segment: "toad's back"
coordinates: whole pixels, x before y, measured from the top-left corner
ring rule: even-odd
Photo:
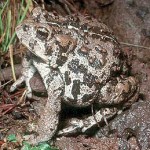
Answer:
[[[61,34],[55,35],[55,37],[58,41],[57,56],[54,54],[56,57],[52,56],[51,63],[56,62],[54,64],[58,67],[63,78],[65,86],[65,91],[64,96],[65,100],[79,106],[91,104],[97,96],[97,94],[101,86],[108,82],[112,74],[120,70],[123,64],[123,61],[121,61],[120,49],[118,44],[116,40],[110,30],[107,30],[103,24],[97,22],[96,20],[91,24],[92,21],[87,20],[80,16],[78,16],[77,22],[71,21],[65,21],[58,24],[62,24]],[[57,58],[54,62],[53,58]],[[65,40],[65,44],[63,43]]]
[[[55,14],[46,12],[40,8],[36,8],[33,12],[33,15],[29,18],[23,23],[17,27],[17,35],[25,46],[34,54],[43,60],[48,64],[51,69],[59,70],[60,74],[63,78],[65,90],[64,97],[66,101],[72,101],[73,105],[89,105],[95,98],[101,86],[105,85],[114,73],[120,71],[123,67],[123,60],[121,60],[121,52],[118,44],[111,31],[102,23],[94,19],[88,17],[78,16],[75,15],[66,17],[59,16]]]

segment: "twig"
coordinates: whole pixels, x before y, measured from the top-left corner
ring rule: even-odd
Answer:
[[[29,4],[29,11],[30,13],[33,9],[33,4],[32,0],[28,1],[30,0],[25,0],[27,5]]]
[[[59,3],[61,3],[68,14],[73,14],[71,12],[72,10],[74,14],[77,10],[77,8],[75,8],[75,6],[71,4],[71,3],[66,0],[59,0]]]
[[[150,47],[148,47],[137,45],[129,43],[121,42],[120,43],[120,44],[130,46],[140,48],[149,49],[150,51]]]
[[[14,79],[10,80],[4,84],[0,86],[0,88],[1,88],[13,81],[13,80]]]
[[[15,72],[13,58],[13,48],[12,43],[9,47],[10,60],[12,72],[13,80],[16,81],[16,77]]]
[[[1,113],[0,116],[2,116],[9,112],[11,110],[17,106],[14,104],[5,104],[1,106],[3,108],[0,108],[1,109],[6,109],[3,113],[2,111],[2,115]]]
[[[17,103],[17,105],[21,104],[21,102],[22,102],[25,97],[26,99],[26,96],[27,90],[25,90],[20,98]]]

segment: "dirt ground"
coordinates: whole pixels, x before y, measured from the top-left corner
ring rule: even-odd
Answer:
[[[94,17],[99,18],[113,30],[119,41],[123,50],[127,54],[131,69],[131,74],[137,77],[140,83],[140,92],[139,101],[145,103],[145,101],[148,106],[150,102],[150,27],[150,7],[149,0],[92,0],[78,0],[73,2],[77,10],[84,14],[86,12]],[[11,133],[16,133],[16,131],[21,134],[26,126],[35,116],[32,106],[31,102],[28,101],[26,102],[21,99],[20,100],[21,107],[15,104],[9,105],[10,110],[0,117],[0,139],[4,139],[5,136]],[[62,137],[56,138],[55,145],[60,149],[65,150],[108,150],[112,149],[115,150],[119,149],[120,143],[120,139],[123,137],[114,136],[110,138],[106,137],[99,138],[94,136],[90,137],[81,135],[76,137]],[[39,96],[46,96],[45,89],[43,84],[40,79],[38,75],[35,75],[31,81],[32,89],[38,93],[43,93]],[[134,133],[128,139],[126,149],[139,150],[145,146],[139,144],[138,140],[138,134]],[[2,70],[3,76],[0,72],[0,78],[2,82],[4,75],[6,80],[11,80],[11,72],[10,68],[6,68]],[[60,13],[65,14],[66,12],[62,11],[62,5],[53,2],[53,7],[59,10]],[[10,96],[16,102],[18,97],[19,99],[21,94],[19,92],[23,92],[20,91],[16,94]],[[138,118],[142,117],[140,113],[136,111],[138,106],[135,108],[131,109]],[[19,76],[20,74],[21,66],[16,64],[16,75]],[[7,99],[9,96],[4,89],[1,89],[1,93],[6,93],[2,96]],[[130,128],[137,125],[135,124],[129,123],[132,125],[127,127]],[[150,120],[144,120],[145,126]],[[145,136],[150,140],[150,135],[148,134]],[[50,5],[48,2],[47,9],[49,9]],[[41,98],[36,97],[35,100],[40,99],[41,102]],[[42,97],[43,101],[46,101],[46,98]],[[3,106],[7,110],[8,105]],[[128,116],[128,110],[124,114]],[[148,109],[148,107],[143,107],[144,109]],[[9,89],[9,85],[5,90]],[[141,125],[143,120],[140,120]],[[127,123],[131,121],[130,118]],[[10,99],[8,101],[12,102]],[[0,104],[0,109],[2,106]],[[39,109],[37,106],[37,111]],[[19,138],[21,143],[21,138]]]

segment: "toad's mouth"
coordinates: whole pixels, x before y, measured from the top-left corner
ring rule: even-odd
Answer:
[[[49,64],[48,58],[46,57],[43,56],[45,55],[41,55],[40,53],[40,55],[36,53],[29,47],[28,50],[33,54],[42,60],[44,63]]]
[[[25,38],[20,38],[20,41],[27,49],[28,50],[34,55],[39,58],[40,58],[40,61],[41,59],[44,63],[49,64],[49,62],[48,58],[43,52],[39,51],[35,51],[32,49],[34,49],[32,45],[31,44],[35,45],[33,43],[29,43],[25,42],[27,41],[27,38],[23,37]]]

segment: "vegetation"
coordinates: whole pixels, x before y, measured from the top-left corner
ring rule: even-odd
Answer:
[[[27,142],[23,142],[23,146],[21,150],[59,150],[56,148],[52,147],[48,144],[44,142],[40,144],[37,146],[32,146],[28,143]],[[15,134],[11,134],[7,137],[7,141],[10,142],[15,142],[13,143],[17,142],[17,139]]]
[[[14,43],[15,41],[16,34],[15,33],[15,28],[18,24],[22,22],[26,15],[28,10],[31,3],[31,0],[28,0],[25,7],[24,8],[25,0],[21,0],[19,4],[17,5],[19,6],[18,8],[16,4],[15,7],[12,8],[11,6],[12,4],[12,0],[7,0],[2,2],[1,1],[0,8],[0,40],[0,53],[4,53],[8,51],[10,45]]]
[[[0,56],[4,56],[9,50],[10,56],[10,60],[11,62],[12,52],[11,54],[12,48],[11,49],[12,44],[15,48],[16,40],[16,35],[15,30],[16,26],[22,22],[26,16],[30,7],[32,10],[33,3],[32,5],[32,0],[1,0],[0,3]],[[57,149],[52,147],[46,143],[42,143],[37,146],[31,146],[29,143],[23,142],[23,147],[22,144],[22,140],[24,139],[20,139],[21,141],[19,142],[15,134],[10,134],[7,138],[7,140],[1,140],[0,138],[0,148],[1,150],[1,146],[5,145],[5,143],[12,145],[15,145],[20,147],[22,146],[21,150],[59,150]],[[0,96],[0,103],[2,106],[2,100]],[[0,66],[0,70],[1,72],[1,68]],[[13,65],[12,62],[11,65]],[[5,106],[7,105],[6,103]],[[0,88],[1,90],[1,86]]]

